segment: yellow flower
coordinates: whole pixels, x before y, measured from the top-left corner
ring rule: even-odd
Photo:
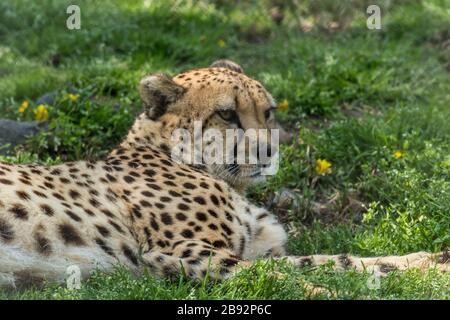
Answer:
[[[67,96],[70,101],[75,102],[78,100],[79,96],[79,94],[73,94],[69,93],[68,95],[67,93]]]
[[[35,110],[34,109],[35,119],[38,121],[46,121],[48,118],[48,110],[46,106],[42,104],[38,106],[37,106]]]
[[[222,39],[219,39],[217,43],[219,47],[224,48],[226,46],[226,42]]]
[[[331,168],[332,164],[328,161],[324,159],[319,159],[316,161],[316,165],[315,169],[318,174],[323,175],[331,173]]]
[[[404,155],[404,153],[402,151],[398,150],[394,152],[393,155],[396,159],[399,159],[403,157]]]
[[[26,101],[23,101],[21,105],[20,105],[18,110],[20,114],[21,113],[24,113],[27,109],[29,107],[29,103],[28,100],[24,100]]]
[[[288,110],[289,106],[289,103],[287,99],[285,99],[279,103],[278,106],[279,110],[284,111]]]

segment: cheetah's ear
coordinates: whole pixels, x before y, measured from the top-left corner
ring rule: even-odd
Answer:
[[[169,105],[179,99],[185,93],[185,88],[177,84],[166,74],[155,74],[144,77],[140,82],[139,91],[144,106],[145,112],[150,119],[155,120],[165,113]]]
[[[225,59],[221,59],[216,61],[210,65],[210,68],[217,68],[222,67],[220,68],[225,68],[229,69],[238,73],[244,73],[244,71],[242,67],[236,63],[230,60]]]

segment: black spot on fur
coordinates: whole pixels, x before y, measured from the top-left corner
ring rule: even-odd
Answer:
[[[222,259],[221,264],[227,267],[231,267],[236,265],[238,262],[239,261],[235,259],[225,258],[227,259]]]
[[[125,233],[121,226],[114,222],[115,221],[109,220],[108,221],[116,230],[122,234],[124,234]]]
[[[162,203],[157,202],[156,201],[155,206],[160,209],[164,209],[165,207],[166,206]]]
[[[152,204],[149,202],[145,200],[142,200],[139,202],[142,207],[152,207]]]
[[[447,248],[445,248],[445,249],[441,255],[440,255],[438,259],[438,263],[443,264],[448,262],[449,260],[450,262],[450,256],[449,252]]]
[[[178,209],[185,211],[189,210],[190,208],[189,206],[183,203],[179,203],[181,204],[178,204]]]
[[[150,188],[158,191],[161,190],[161,187],[153,183],[147,183],[149,184],[145,184]]]
[[[81,197],[81,195],[78,191],[74,190],[70,190],[69,192],[69,196],[73,199],[75,200]]]
[[[300,268],[301,267],[312,266],[313,264],[313,263],[312,259],[308,257],[304,257],[303,259],[302,257],[299,263]]]
[[[173,175],[168,173],[164,173],[163,175],[162,173],[162,176],[170,180],[173,180],[177,178]]]
[[[189,239],[193,238],[194,235],[192,231],[188,229],[184,229],[181,233],[182,236]]]
[[[222,193],[223,191],[222,187],[216,182],[215,184],[214,182],[214,186],[218,191]]]
[[[84,209],[85,213],[89,215],[90,216],[95,216],[95,214],[92,210],[88,209]]]
[[[172,181],[171,181],[168,180],[163,182],[164,184],[169,186],[176,187],[177,185]]]
[[[212,230],[218,230],[218,229],[217,225],[216,225],[212,223],[207,226]]]
[[[212,245],[216,248],[222,248],[226,247],[226,243],[224,241],[220,240],[217,240],[213,242]]]
[[[107,245],[102,239],[98,238],[96,238],[95,241],[99,247],[109,255],[112,256],[114,256],[114,252],[112,248]]]
[[[168,225],[172,225],[173,224],[173,220],[171,216],[167,213],[162,213],[161,216],[161,220],[164,224]]]
[[[192,250],[190,249],[185,250],[183,251],[181,256],[179,257],[182,258],[187,258],[191,256],[192,254]]]
[[[169,194],[174,197],[181,197],[181,194],[175,191],[171,190],[169,190]]]
[[[134,253],[127,245],[123,244],[122,247],[122,251],[127,258],[135,265],[137,266],[138,264],[138,260],[135,254]]]
[[[210,209],[208,209],[208,213],[215,218],[219,217],[218,216],[216,212]]]
[[[263,213],[257,216],[257,220],[261,220],[269,216],[268,215],[267,213]]]
[[[116,182],[117,180],[115,177],[108,173],[107,172],[106,177],[110,182]]]
[[[191,265],[197,265],[201,263],[202,262],[198,259],[191,259],[187,260],[187,263]]]
[[[171,152],[170,150],[170,147],[166,144],[165,143],[161,143],[160,146],[160,147],[164,153],[168,154],[169,156]]]
[[[192,203],[192,200],[190,198],[184,197],[183,196],[182,200],[187,203]]]
[[[213,252],[210,250],[203,250],[199,252],[199,256],[207,257],[211,256]]]
[[[95,200],[97,199],[91,198],[89,201],[89,202],[93,207],[98,208],[100,205],[99,201]]]
[[[110,235],[110,231],[105,227],[104,226],[96,225],[96,227],[99,233],[104,237],[108,237]]]
[[[195,198],[194,196],[194,201],[201,205],[205,205],[206,203],[205,199],[204,198],[200,196],[196,196]]]
[[[38,252],[44,255],[48,255],[50,254],[52,250],[51,246],[50,241],[41,234],[39,233],[38,232],[35,236],[36,244],[36,248]]]
[[[59,200],[64,201],[65,201],[65,198],[60,194],[55,192],[51,194],[54,195],[52,196]]]
[[[7,185],[11,185],[14,183],[10,180],[6,179],[1,178],[3,179],[0,179],[0,183],[3,184]]]
[[[219,201],[217,197],[215,195],[211,195],[210,198],[213,204],[217,206],[219,205]]]
[[[164,235],[169,239],[173,239],[174,236],[172,232],[168,230],[166,230],[165,232],[164,230]]]
[[[184,187],[188,189],[196,189],[197,187],[193,184],[189,182],[187,182],[183,184]]]
[[[48,196],[43,193],[37,190],[33,190],[33,193],[42,198],[48,198],[46,197]]]
[[[222,223],[220,224],[222,228],[226,233],[228,235],[234,234],[233,233],[233,231],[224,223]]]
[[[7,243],[13,240],[14,236],[14,232],[12,226],[7,222],[3,219],[0,219],[0,237],[3,241]]]
[[[156,175],[156,171],[152,169],[148,169],[144,171],[144,174],[150,177],[152,177]]]
[[[196,214],[196,218],[200,221],[204,222],[208,220],[206,219],[208,219],[206,214],[201,212],[197,212]]]
[[[68,224],[61,224],[58,229],[61,237],[66,245],[72,245],[81,246],[85,245],[85,242],[78,233],[77,231],[72,225]]]
[[[246,240],[245,236],[242,235],[240,239],[239,248],[239,256],[242,256],[244,252],[246,244]]]
[[[347,255],[343,254],[338,257],[338,259],[340,263],[343,268],[348,268],[352,264],[350,259],[349,259]]]
[[[172,249],[174,249],[179,245],[185,242],[185,240],[179,240],[175,242],[174,242],[172,246]]]
[[[23,191],[16,191],[17,196],[21,199],[24,200],[31,200],[31,198],[28,193],[27,193]]]
[[[28,213],[24,207],[18,204],[14,205],[8,210],[14,215],[15,218],[22,220],[27,220],[28,218]]]
[[[65,210],[65,213],[72,219],[77,222],[79,222],[83,220],[77,215],[71,211],[69,210]]]
[[[393,265],[387,264],[380,264],[379,267],[380,268],[380,272],[385,273],[387,273],[397,270],[397,267]]]
[[[133,215],[137,218],[139,219],[142,218],[142,214],[140,210],[140,207],[136,205],[134,207],[133,205],[132,211]],[[145,204],[144,206],[142,202],[141,204],[145,207]],[[141,201],[144,202],[146,201]]]
[[[159,247],[164,248],[166,247],[166,245],[164,241],[160,240],[159,239],[156,243]]]
[[[154,197],[154,194],[152,192],[148,191],[142,191],[141,194],[147,197]]]
[[[60,180],[63,184],[67,184],[70,183],[70,180],[66,178],[62,178],[64,177],[60,178]]]
[[[134,182],[136,180],[131,176],[128,175],[123,177],[124,181],[130,184]]]
[[[161,198],[160,196],[160,201],[167,203],[172,201],[173,200],[169,197],[163,196]]]
[[[157,222],[153,219],[151,219],[150,224],[152,228],[156,231],[160,230],[159,229],[159,226]]]
[[[225,216],[227,220],[231,222],[233,221],[233,217],[230,212],[226,211],[225,212]]]
[[[48,205],[44,204],[40,205],[40,207],[43,213],[47,215],[48,216],[53,216],[55,212],[54,212],[53,208]]]
[[[32,185],[33,184],[29,181],[29,177],[28,180],[23,178],[19,178],[19,182],[20,181],[24,184],[28,185]]]
[[[181,213],[177,213],[175,216],[177,220],[178,219],[180,221],[185,221],[187,218],[185,214]]]

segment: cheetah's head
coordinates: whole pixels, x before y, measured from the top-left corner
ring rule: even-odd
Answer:
[[[245,75],[241,67],[235,63],[228,60],[219,60],[207,68],[191,70],[180,74],[172,78],[164,74],[157,74],[144,77],[140,83],[140,93],[144,106],[146,118],[159,123],[160,135],[170,133],[172,143],[168,143],[173,149],[174,145],[173,135],[175,129],[184,129],[190,135],[190,142],[198,141],[199,135],[195,128],[201,124],[202,136],[201,142],[203,159],[196,157],[197,161],[202,162],[210,173],[225,180],[236,188],[241,189],[251,184],[264,181],[266,176],[264,170],[269,164],[261,159],[269,157],[273,160],[277,145],[276,139],[272,132],[274,120],[273,111],[276,107],[274,100],[268,91],[257,81]],[[226,141],[232,132],[226,129],[242,129],[241,133],[233,131],[238,136],[233,140]],[[193,160],[195,154],[192,148],[189,152],[185,147],[184,152],[188,151],[189,159]],[[215,159],[214,164],[204,158],[206,154]],[[254,128],[250,135],[244,137],[240,134]],[[219,132],[222,136],[222,142],[215,137]],[[221,147],[223,151],[223,156],[217,152]],[[242,149],[246,153],[237,158]],[[222,157],[223,161],[217,161],[218,157]],[[249,137],[257,138],[249,141]],[[249,155],[253,156],[251,161]]]

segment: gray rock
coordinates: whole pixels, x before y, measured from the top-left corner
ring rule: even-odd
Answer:
[[[292,190],[287,188],[282,188],[276,192],[272,200],[272,206],[276,207],[287,208],[293,204],[297,201],[299,196]]]
[[[43,104],[48,104],[50,105],[54,103],[56,99],[61,93],[59,90],[54,90],[43,95],[38,98],[35,103],[36,105]],[[70,93],[77,93],[80,91],[73,86],[74,85],[69,84],[68,83],[67,90]]]
[[[53,91],[43,95],[44,96],[39,97],[36,101],[36,105],[43,104],[53,104],[58,94],[58,92],[57,91]]]
[[[24,143],[29,136],[35,135],[39,132],[47,129],[47,125],[45,123],[31,122],[19,122],[11,120],[4,119],[0,119],[0,155],[4,155],[13,154],[15,147]]]
[[[287,223],[289,222],[289,211],[296,210],[299,206],[300,195],[290,189],[286,188],[282,188],[275,193],[273,197],[268,203],[269,207],[275,214],[279,218],[280,222]]]

